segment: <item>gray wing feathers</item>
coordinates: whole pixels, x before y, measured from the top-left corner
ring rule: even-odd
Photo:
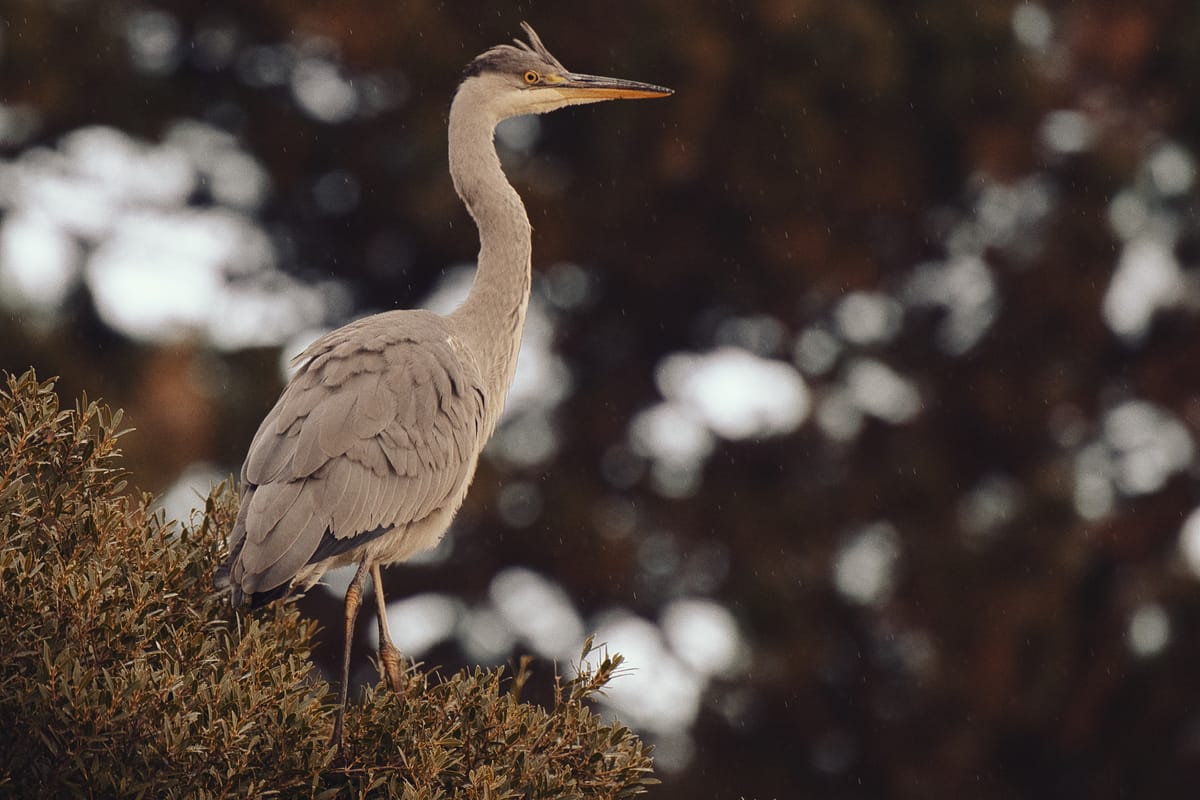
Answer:
[[[289,512],[299,497],[304,486],[302,481],[294,482],[275,482],[256,487],[248,497],[248,512],[245,519],[248,542],[260,546],[268,535]]]
[[[342,540],[382,528],[402,529],[441,508],[470,479],[484,412],[482,381],[475,365],[462,361],[437,324],[379,331],[390,314],[367,319],[338,330],[315,342],[297,360],[303,365],[257,431],[243,467],[243,505],[231,541],[241,544],[230,573],[243,592],[268,591],[292,579],[314,554],[326,530]],[[415,323],[430,319],[423,316],[399,321]]]
[[[286,436],[276,435],[274,431],[278,418],[278,412],[283,404],[282,398],[263,421],[252,443],[242,469],[242,479],[244,484],[261,485],[283,477],[285,469],[290,467],[293,451]]]
[[[337,519],[332,510],[340,508],[354,497],[356,486],[354,482],[355,471],[352,463],[347,460],[340,460],[330,465],[325,474],[322,501],[324,507],[331,510],[331,520]]]
[[[278,484],[260,487],[254,491],[250,516],[247,520],[248,536],[242,552],[247,576],[243,583],[243,590],[248,593],[274,588],[289,580],[306,562],[311,550],[306,551],[307,543],[311,541],[314,550],[326,527],[323,515],[319,513],[312,493],[301,490],[278,518],[277,522],[263,534],[251,528],[255,502]],[[275,500],[267,500],[269,506],[275,506]],[[275,508],[267,515],[274,516]]]

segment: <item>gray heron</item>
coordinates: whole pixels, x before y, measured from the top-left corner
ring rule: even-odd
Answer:
[[[241,471],[240,509],[230,536],[230,555],[220,574],[231,583],[234,606],[249,598],[254,607],[317,582],[329,568],[358,565],[345,596],[345,625],[340,695],[332,739],[340,750],[353,633],[366,574],[371,574],[377,606],[380,666],[393,690],[401,688],[401,657],[389,634],[379,568],[405,560],[439,542],[465,497],[482,450],[498,423],[513,376],[531,289],[531,226],[521,199],[504,175],[494,144],[494,128],[504,118],[608,100],[664,97],[673,91],[657,85],[570,72],[546,48],[531,26],[521,23],[529,41],[491,48],[468,64],[449,111],[449,166],[455,188],[478,227],[480,247],[473,286],[461,306],[445,316],[422,310],[397,310],[365,317],[318,338],[293,361],[296,370],[252,440]]]

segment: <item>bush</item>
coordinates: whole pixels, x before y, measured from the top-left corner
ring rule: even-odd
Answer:
[[[443,798],[627,797],[642,793],[653,780],[647,747],[626,727],[603,725],[587,705],[621,666],[617,655],[570,681],[558,681],[553,709],[519,701],[529,673],[527,659],[506,679],[502,669],[464,671],[444,680],[409,666],[405,693],[369,689],[365,702],[347,709],[345,758],[337,759],[328,744],[332,726],[331,687],[316,674],[308,659],[313,626],[288,603],[276,603],[252,614],[233,613],[226,595],[214,591],[211,576],[225,554],[224,538],[236,512],[236,494],[226,485],[213,490],[198,526],[179,524],[151,511],[151,498],[128,495],[116,445],[121,414],[85,400],[62,412],[52,386],[29,373],[4,377],[0,395],[0,754],[0,793],[22,796],[221,797],[281,796]]]

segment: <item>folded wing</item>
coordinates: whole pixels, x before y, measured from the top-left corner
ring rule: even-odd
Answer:
[[[243,503],[231,539],[230,570],[236,597],[286,586],[303,567],[379,535],[404,535],[405,528],[460,498],[472,474],[482,434],[485,394],[477,367],[464,357],[432,313],[397,312],[367,318],[321,338],[297,358],[300,368],[258,430],[243,465]]]

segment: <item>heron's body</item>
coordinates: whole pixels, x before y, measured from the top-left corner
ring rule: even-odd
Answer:
[[[496,124],[507,117],[609,99],[665,96],[670,90],[647,84],[570,73],[545,48],[531,28],[523,24],[531,43],[493,48],[471,62],[450,109],[449,160],[452,179],[480,232],[478,270],[469,296],[457,310],[444,316],[421,310],[387,312],[358,320],[318,339],[296,358],[297,371],[256,433],[243,466],[241,508],[230,539],[230,558],[226,566],[236,604],[249,595],[256,604],[317,581],[328,568],[351,564],[359,567],[347,593],[342,698],[344,707],[351,635],[365,573],[372,572],[380,618],[381,658],[392,686],[399,685],[399,655],[390,642],[379,584],[379,566],[402,561],[438,542],[464,500],[482,449],[496,427],[514,372],[530,293],[531,229],[521,198],[505,178],[493,142]],[[333,734],[340,744],[341,711]]]
[[[235,591],[266,598],[273,590],[294,585],[311,585],[329,568],[361,562],[364,556],[378,565],[402,561],[438,542],[464,498],[481,449],[492,429],[503,398],[495,395],[476,359],[452,331],[446,319],[427,311],[394,311],[365,318],[319,338],[298,357],[300,368],[260,427],[242,469],[243,502],[234,536],[245,531],[232,572]]]

